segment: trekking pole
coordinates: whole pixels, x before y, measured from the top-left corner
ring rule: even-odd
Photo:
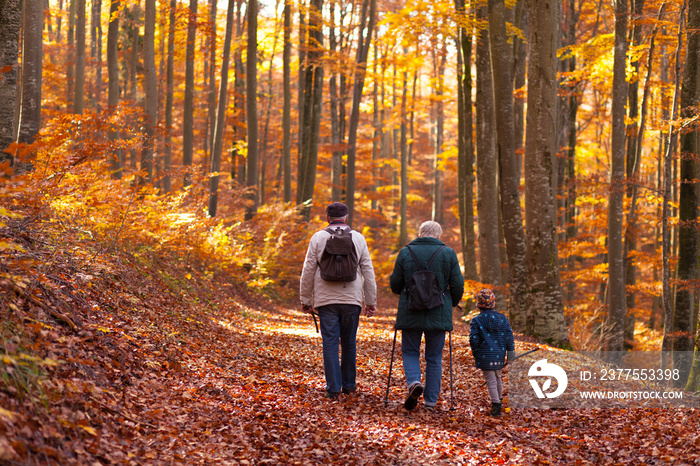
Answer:
[[[455,410],[454,406],[453,383],[453,362],[452,353],[453,355],[452,346],[452,333],[450,330],[449,335],[449,339],[450,361],[450,412]]]
[[[397,334],[397,330],[395,329],[394,337],[393,342],[390,363],[389,372],[386,391],[384,403],[386,408],[388,405],[389,388],[390,386],[391,375],[393,364],[394,354]]]
[[[507,366],[510,363],[514,362],[514,361],[534,352],[539,350],[539,347],[536,347],[536,348],[529,350],[515,357],[510,361],[506,361],[506,362],[503,367]]]
[[[312,312],[312,314],[316,330],[317,333],[319,333],[319,329],[318,324],[316,317],[316,313]]]

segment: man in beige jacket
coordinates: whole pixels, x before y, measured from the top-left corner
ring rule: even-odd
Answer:
[[[340,393],[348,394],[357,390],[356,375],[356,338],[361,311],[364,303],[366,317],[372,317],[376,310],[376,297],[377,289],[373,267],[366,240],[360,233],[353,230],[351,236],[358,262],[356,279],[349,281],[329,281],[322,278],[319,265],[326,243],[331,236],[327,228],[313,234],[308,247],[300,281],[300,296],[303,311],[309,313],[316,311],[319,317],[323,346],[324,371],[326,380],[326,398],[337,399]],[[339,202],[334,202],[326,208],[328,225],[333,230],[350,228],[346,223],[348,216],[348,206]],[[338,349],[340,344],[341,355],[339,358]]]

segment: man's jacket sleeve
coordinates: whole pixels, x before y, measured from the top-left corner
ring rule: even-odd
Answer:
[[[314,281],[317,268],[318,267],[316,241],[316,233],[311,239],[307,250],[303,267],[300,279],[300,300],[303,305],[313,305],[313,297]]]

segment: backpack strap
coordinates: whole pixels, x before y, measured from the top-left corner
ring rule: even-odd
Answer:
[[[429,268],[433,261],[437,255],[445,246],[446,245],[441,245],[433,254],[431,257],[424,270],[429,270]],[[418,270],[421,270],[421,265],[410,246],[407,244],[406,246],[418,268]]]
[[[324,227],[324,231],[328,232],[329,234],[334,235],[340,234],[340,231],[338,230],[346,230],[339,227],[335,228],[335,229],[331,226],[330,225],[325,228]],[[350,228],[348,228],[348,233],[351,234],[353,230]]]

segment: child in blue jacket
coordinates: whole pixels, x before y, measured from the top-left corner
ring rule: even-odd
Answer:
[[[483,289],[477,294],[476,301],[480,314],[470,321],[470,344],[476,367],[483,371],[491,401],[491,410],[490,415],[497,417],[501,415],[502,387],[502,370],[506,363],[506,358],[511,359],[514,353],[514,339],[512,329],[506,316],[496,311],[495,306],[496,299],[494,293],[489,289]]]

